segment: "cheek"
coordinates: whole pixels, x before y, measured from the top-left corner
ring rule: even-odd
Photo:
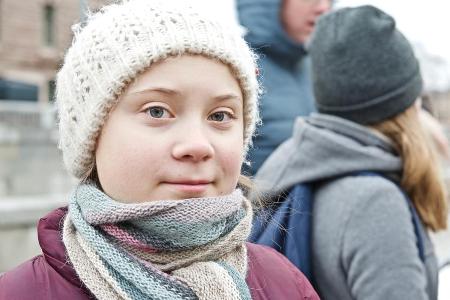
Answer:
[[[231,150],[221,155],[220,164],[221,164],[220,169],[221,169],[220,176],[220,183],[218,186],[219,189],[218,192],[223,195],[232,193],[236,189],[241,171],[242,161],[243,161],[242,157],[242,153],[237,151],[231,151]]]
[[[139,158],[135,153],[135,149],[126,140],[122,140],[121,143],[111,143],[106,139],[102,138],[99,142],[97,149],[96,158],[97,169],[100,182],[105,192],[111,196],[116,196],[116,189],[129,184],[127,183],[133,181],[133,174],[135,173]]]
[[[297,30],[302,29],[305,23],[307,22],[310,8],[304,5],[302,5],[301,1],[295,1],[299,3],[297,4],[293,4],[290,10],[288,11],[290,23],[292,28]]]
[[[105,155],[98,155],[97,158],[98,162],[104,166],[106,170],[113,172],[118,172],[115,174],[111,174],[118,177],[127,176],[134,171],[135,172],[139,171],[139,166],[143,165],[143,162],[147,160],[145,153],[144,149],[140,149],[136,147],[137,145],[130,143],[125,140],[122,140],[121,143],[118,143],[113,146],[108,147]],[[150,148],[149,151],[153,151]]]
[[[162,160],[161,156],[165,152],[157,146],[163,144],[154,141],[147,136],[142,136],[137,131],[132,128],[127,128],[130,130],[124,130],[125,126],[121,128],[112,128],[103,135],[98,143],[96,156],[98,175],[101,183],[106,193],[115,194],[119,191],[138,190],[151,183],[153,178],[157,173]],[[161,159],[154,159],[157,157]]]
[[[224,174],[224,178],[227,184],[231,185],[231,190],[234,189],[239,177],[241,168],[243,161],[243,137],[239,135],[239,138],[233,139],[232,143],[225,145],[220,148],[219,160],[220,166]]]
[[[221,161],[223,168],[223,169],[227,170],[227,173],[235,174],[239,175],[240,171],[243,161],[243,148],[239,150],[235,148],[228,150],[226,153],[222,154],[222,158]]]

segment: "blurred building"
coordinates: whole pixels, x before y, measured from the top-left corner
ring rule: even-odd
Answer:
[[[70,45],[72,38],[71,26],[79,21],[84,12],[84,8],[88,7],[92,10],[97,9],[102,3],[111,2],[106,0],[29,0],[25,1],[9,0],[0,0],[0,79],[3,83],[2,88],[3,92],[10,90],[15,95],[25,91],[25,95],[31,95],[25,90],[33,86],[37,88],[34,99],[42,104],[52,100],[54,93],[56,71],[61,64],[65,49]],[[15,98],[10,96],[0,96],[0,98]],[[20,89],[21,84],[25,89]]]
[[[450,138],[450,91],[445,91],[447,92],[433,92],[429,94],[429,96],[432,102],[432,111],[433,113],[441,122],[447,129],[449,138]]]
[[[52,102],[55,86],[55,76],[62,62],[64,53],[71,42],[73,36],[71,28],[72,24],[78,23],[87,10],[95,11],[103,4],[113,0],[0,0],[0,273],[39,253],[35,227],[37,220],[52,209],[65,204],[67,200],[66,194],[73,187],[73,182],[63,167],[61,154],[57,147],[57,136],[55,112]]]
[[[61,155],[56,146],[57,138],[55,112],[52,104],[55,88],[55,76],[62,62],[65,52],[73,39],[72,25],[80,22],[89,11],[95,11],[102,5],[113,0],[29,0],[25,1],[9,0],[0,0],[0,197],[31,195],[43,195],[66,191],[72,184],[62,164]]]

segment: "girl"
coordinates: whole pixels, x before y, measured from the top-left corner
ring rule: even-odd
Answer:
[[[260,185],[278,196],[305,182],[313,187],[311,247],[313,276],[319,295],[324,299],[436,299],[438,270],[433,248],[426,230],[446,229],[447,207],[444,187],[438,171],[438,164],[418,116],[420,102],[416,100],[421,93],[422,81],[418,63],[406,38],[396,29],[394,19],[371,5],[339,10],[320,18],[309,48],[311,54],[316,105],[320,113],[297,121],[293,137],[274,152],[257,175],[257,180],[266,184]],[[288,228],[287,237],[295,236],[293,227]],[[300,214],[292,212],[293,224]]]
[[[90,18],[88,24],[77,33],[57,78],[57,104],[59,113],[60,143],[67,169],[81,181],[71,196],[69,207],[56,210],[40,221],[38,228],[39,240],[44,253],[0,277],[0,299],[303,299],[319,299],[308,282],[286,259],[272,250],[246,243],[252,221],[252,208],[237,187],[241,165],[258,119],[257,106],[258,87],[255,72],[254,56],[237,32],[201,15],[181,1],[131,0],[105,8]]]

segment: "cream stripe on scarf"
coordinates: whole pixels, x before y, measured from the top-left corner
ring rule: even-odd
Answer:
[[[178,277],[192,287],[194,291],[200,299],[221,300],[241,300],[240,294],[233,280],[226,270],[215,262],[199,262],[191,265],[187,268],[184,268],[173,271],[173,274]],[[208,282],[208,288],[204,289],[204,282]]]
[[[77,273],[81,280],[92,293],[100,300],[131,300],[119,286],[115,285],[113,280],[106,269],[103,266],[100,259],[86,244],[83,239],[78,237],[72,223],[69,218],[66,217],[64,221],[63,234],[63,241],[72,264],[77,271]],[[92,264],[96,266],[93,269]]]

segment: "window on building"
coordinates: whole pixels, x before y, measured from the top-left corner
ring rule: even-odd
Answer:
[[[55,10],[53,5],[48,4],[44,6],[44,24],[43,28],[44,30],[43,34],[44,40],[44,44],[47,46],[54,46],[55,42],[55,14]]]
[[[0,100],[13,100],[34,101],[38,101],[38,87],[35,85],[20,81],[12,80],[0,79]]]
[[[54,102],[55,98],[55,94],[56,86],[55,80],[49,80],[48,83],[48,101],[50,102]]]

